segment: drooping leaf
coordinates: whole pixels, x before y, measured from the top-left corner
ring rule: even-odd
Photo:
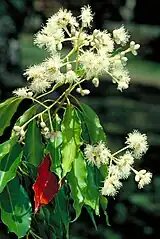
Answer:
[[[44,158],[43,162],[39,165],[38,170],[38,176],[32,188],[33,188],[34,192],[35,209],[35,213],[37,213],[38,209],[42,206],[49,203],[53,198],[58,191],[59,189],[59,185],[57,176],[50,171],[51,162],[51,158],[49,152]]]
[[[83,115],[84,120],[88,129],[89,136],[92,144],[95,144],[99,142],[100,141],[106,142],[106,136],[102,127],[100,123],[100,121],[97,115],[92,108],[85,104],[81,104],[81,107]]]
[[[38,127],[36,123],[36,120],[33,120],[29,125],[26,135],[25,142],[24,152],[24,156],[25,156],[27,161],[31,164],[35,166],[38,166],[42,161],[43,157],[44,145],[42,143],[42,139],[39,128]]]
[[[25,112],[17,121],[16,125],[22,126],[24,124],[32,117],[33,117],[37,110],[38,106],[37,104],[35,105],[34,105],[27,110]]]
[[[56,195],[55,198],[55,212],[52,213],[51,224],[55,227],[56,235],[57,233],[57,238],[64,238],[69,239],[69,224],[70,220],[69,209],[69,203],[68,198],[65,192],[65,189],[64,184]],[[58,236],[59,232],[61,235],[61,237]]]
[[[13,97],[6,100],[6,101],[0,104],[0,136],[2,136],[5,129],[6,128],[10,125],[10,122],[17,109],[18,105],[21,103],[22,99],[21,98],[17,98]]]
[[[96,230],[97,230],[97,225],[94,217],[93,210],[88,206],[86,206],[86,209],[88,213],[89,214],[93,224]]]
[[[107,208],[108,202],[107,198],[102,195],[100,195],[100,204],[106,218],[106,222],[107,226],[110,226],[108,215],[106,210]]]
[[[62,135],[63,139],[62,154],[62,163],[63,173],[63,177],[71,170],[72,164],[76,156],[76,153],[81,144],[81,128],[80,121],[76,112],[73,106],[68,106],[65,113],[62,124]]]
[[[49,141],[46,148],[46,152],[50,152],[51,156],[53,160],[51,164],[51,171],[57,174],[60,179],[62,175],[61,163],[62,165],[61,160],[61,156],[62,158],[61,154],[62,138],[62,134],[61,132],[57,132],[57,133],[53,139]]]
[[[8,183],[5,189],[0,195],[0,196],[1,218],[2,222],[7,226],[10,232],[14,232],[17,236],[19,238],[21,238],[25,236],[29,229],[30,228],[32,211],[31,204],[30,202],[27,194],[23,187],[19,184],[19,182],[17,178],[14,179]]]
[[[7,151],[9,148],[9,151],[5,156],[0,158],[0,193],[2,192],[8,182],[12,180],[16,175],[16,172],[18,167],[23,153],[21,148],[18,142],[17,144],[16,141],[12,140],[10,140],[10,143],[8,142],[9,145],[8,146],[6,144],[7,148]],[[4,144],[3,146],[4,147]]]
[[[85,198],[84,200],[85,204],[89,206],[94,210],[96,215],[99,215],[99,196],[100,194],[99,189],[96,184],[95,177],[95,175],[94,168],[88,165],[87,166],[87,170],[88,176],[87,178],[88,180]]]
[[[72,170],[70,172],[68,176],[68,181],[71,188],[71,195],[74,201],[73,205],[75,209],[76,215],[76,217],[74,221],[78,218],[81,212],[82,207],[84,203],[84,201],[87,185],[87,176],[86,163],[83,155],[81,151],[79,151],[74,161],[73,162]]]

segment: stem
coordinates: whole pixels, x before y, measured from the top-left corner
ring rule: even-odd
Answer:
[[[31,98],[31,99],[41,105],[45,108],[48,109],[48,107],[43,103],[34,98]]]
[[[129,148],[129,146],[127,146],[123,148],[111,155],[114,156]]]
[[[43,95],[38,96],[37,99],[41,98],[51,93],[56,89],[61,86],[60,81],[59,83],[55,84],[51,90],[42,94]]]
[[[52,122],[50,111],[50,109],[48,109],[48,115],[51,129],[52,133],[54,131],[53,127]]]
[[[75,48],[73,48],[64,58],[63,60],[65,60],[71,56],[75,51]]]
[[[80,103],[76,97],[71,94],[68,96],[71,96],[76,102],[79,106],[81,106]]]
[[[30,229],[30,233],[33,237],[34,235],[34,238],[39,239],[43,239],[37,235],[31,230]]]

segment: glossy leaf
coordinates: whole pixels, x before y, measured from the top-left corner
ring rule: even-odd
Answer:
[[[14,141],[10,141],[10,145],[8,146],[7,147],[7,151],[9,147],[9,152],[3,157],[0,158],[0,192],[2,192],[8,182],[13,179],[16,175],[16,172],[20,162],[22,155],[22,150],[19,144]]]
[[[97,230],[97,225],[94,217],[93,210],[91,208],[87,206],[86,209],[88,213],[89,214],[93,224],[96,230]]]
[[[51,160],[49,152],[44,158],[43,162],[39,165],[38,170],[38,176],[33,186],[34,193],[35,209],[35,213],[37,213],[38,209],[42,206],[49,203],[53,198],[58,191],[59,189],[59,185],[57,176],[51,172],[50,173]]]
[[[61,163],[62,165],[61,158],[62,157],[61,154],[62,138],[62,134],[61,132],[57,132],[57,134],[55,136],[52,140],[53,141],[49,141],[46,148],[46,152],[50,152],[51,156],[52,160],[53,158],[51,165],[51,171],[57,174],[60,179],[62,174]]]
[[[76,155],[77,151],[81,144],[81,128],[80,121],[76,112],[73,106],[68,106],[66,110],[62,124],[62,135],[63,139],[62,154],[62,163],[63,173],[63,177],[69,172],[70,172],[72,165],[72,163],[76,157]]]
[[[19,184],[19,182],[17,178],[16,178],[9,182],[5,189],[0,195],[1,215],[1,219],[3,223],[7,226],[10,232],[13,232],[18,236],[16,237],[21,238],[25,236],[29,229],[30,228],[32,211],[31,204],[30,202],[27,194],[23,187]]]
[[[42,161],[43,157],[44,145],[42,143],[42,139],[39,128],[38,127],[36,123],[36,120],[33,120],[29,125],[26,135],[25,142],[24,152],[24,156],[25,156],[27,161],[31,164],[35,166],[38,166]]]
[[[70,220],[69,209],[69,205],[68,198],[66,195],[64,186],[62,186],[62,187],[59,191],[55,197],[55,212],[53,212],[51,220],[51,223],[55,228],[57,236],[57,238],[59,238],[58,236],[59,232],[61,234],[61,238],[64,238],[69,239],[69,224]]]
[[[92,144],[95,144],[101,140],[104,142],[106,142],[106,136],[102,127],[100,123],[100,121],[97,115],[92,108],[85,104],[81,104],[81,108],[83,113],[83,117],[85,122],[88,129],[89,136]]]
[[[22,99],[21,98],[17,98],[13,97],[6,100],[6,101],[0,104],[0,136],[4,134],[3,133],[6,127],[7,128],[10,124],[10,122],[17,109],[18,105],[21,103]]]
[[[87,181],[87,176],[86,163],[84,158],[82,152],[79,151],[78,154],[73,162],[72,170],[71,171],[68,176],[68,181],[71,188],[71,195],[74,201],[74,203],[73,205],[75,209],[76,215],[76,217],[74,221],[78,218],[81,212],[82,207],[84,203],[85,193],[86,195]]]
[[[36,111],[37,111],[38,105],[36,105],[38,104],[34,105],[27,110],[25,112],[17,121],[16,125],[22,126],[24,124],[31,118],[35,115]]]
[[[108,203],[108,199],[102,195],[100,197],[100,204],[106,218],[106,222],[107,226],[110,226],[108,215],[106,211]]]
[[[86,191],[85,200],[84,199],[85,204],[89,206],[95,211],[96,215],[99,215],[99,196],[100,194],[99,189],[96,184],[95,178],[95,174],[94,169],[93,167],[87,165],[87,171],[88,175],[87,179],[88,179],[87,187]]]

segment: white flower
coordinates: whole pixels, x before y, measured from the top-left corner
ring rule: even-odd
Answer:
[[[133,55],[137,55],[137,51],[140,47],[140,44],[137,44],[133,41],[131,41],[130,44],[130,51],[131,51]]]
[[[40,64],[38,65],[34,65],[28,68],[24,74],[26,77],[27,75],[27,80],[39,78],[45,78],[46,69],[44,65],[45,64]]]
[[[73,27],[78,27],[78,24],[75,17],[73,17],[71,11],[67,11],[66,9],[60,9],[59,11],[48,19],[47,25],[51,25],[52,27],[56,26],[57,28],[60,27],[58,28],[63,28],[65,29],[68,24]]]
[[[65,79],[65,75],[59,71],[56,71],[55,73],[50,76],[50,82],[54,82],[59,83],[59,82],[64,83]]]
[[[108,33],[107,30],[101,31],[96,29],[92,32],[94,33],[90,36],[89,37],[92,46],[98,48],[96,49],[100,50],[105,53],[112,52],[113,52],[114,48],[114,42],[111,38],[111,34]]]
[[[113,31],[113,35],[114,39],[117,44],[121,44],[122,46],[126,45],[126,44],[128,41],[130,37],[128,33],[124,27],[125,26],[120,27],[122,28],[116,29]]]
[[[118,193],[117,189],[118,191],[122,186],[122,184],[116,176],[112,176],[108,178],[107,178],[104,183],[104,185],[101,191],[102,195],[109,196],[114,196]]]
[[[118,57],[119,58],[115,58],[111,59],[111,74],[113,77],[112,81],[114,82],[112,83],[116,83],[118,84],[117,89],[121,91],[128,88],[130,82],[130,78],[128,70],[124,67],[120,58]]]
[[[134,162],[134,158],[132,154],[128,151],[122,156],[120,156],[120,164],[124,164],[122,165],[127,164],[132,165]]]
[[[22,87],[24,88],[19,88],[13,91],[13,94],[19,97],[28,97],[29,96],[28,93],[29,93],[28,90],[30,90],[26,87]]]
[[[142,134],[136,130],[134,130],[133,133],[129,133],[125,143],[132,149],[133,149],[134,153],[134,155],[136,158],[140,158],[141,157],[144,152],[145,154],[148,149],[148,145],[147,138],[146,134]]]
[[[86,147],[84,151],[85,156],[87,159],[87,161],[93,165],[95,165],[99,168],[102,164],[107,164],[109,159],[111,155],[110,150],[104,146],[106,145],[101,141],[95,146],[89,145],[90,144],[86,145]]]
[[[97,154],[96,163],[99,168],[101,164],[107,164],[110,157],[111,157],[111,153],[109,149],[105,147],[105,145],[101,140],[95,148],[95,150]]]
[[[138,184],[138,188],[140,189],[144,187],[144,185],[146,185],[150,183],[152,178],[152,173],[148,172],[145,171],[147,170],[140,170],[140,171],[136,173],[135,180],[136,182],[140,182]]]
[[[71,70],[67,72],[66,75],[66,82],[72,82],[77,80],[77,76],[75,72]]]
[[[88,46],[89,45],[88,36],[85,32],[82,32],[76,31],[75,36],[73,38],[73,44],[75,47],[79,46],[77,47]]]
[[[88,80],[96,76],[97,76],[104,74],[107,70],[108,72],[109,64],[109,57],[108,59],[107,55],[101,54],[95,54],[92,52],[86,51],[80,58],[80,62],[82,63],[84,68],[86,72],[86,79]]]
[[[39,78],[35,78],[37,79],[34,79],[31,83],[29,87],[32,91],[36,93],[40,93],[44,92],[49,88],[51,87],[50,81],[49,83],[47,80],[43,79],[43,80]]]
[[[89,164],[90,163],[92,165],[96,164],[95,163],[95,157],[94,146],[87,144],[84,150],[84,154]]]
[[[61,60],[60,55],[56,54],[55,55],[51,57],[46,60],[45,60],[43,64],[45,65],[46,69],[46,71],[48,71],[52,73],[53,73],[59,70],[62,65],[62,64]]]
[[[85,6],[81,8],[81,16],[80,17],[82,21],[82,26],[85,27],[90,27],[91,25],[92,20],[93,22],[93,16],[92,11],[90,6]]]
[[[40,48],[46,47],[47,48],[52,49],[52,52],[55,52],[56,50],[56,43],[55,39],[51,36],[49,36],[41,32],[38,32],[35,36],[34,40],[34,44],[38,46]]]

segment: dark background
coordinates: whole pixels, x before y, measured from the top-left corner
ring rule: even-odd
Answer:
[[[95,109],[99,116],[107,134],[108,144],[113,150],[113,151],[122,146],[127,133],[136,128],[147,134],[150,146],[148,151],[141,161],[137,161],[137,168],[145,168],[153,173],[153,179],[152,183],[144,188],[144,190],[138,190],[133,177],[126,181],[119,195],[114,199],[109,199],[108,208],[110,227],[106,226],[104,217],[96,218],[98,227],[98,231],[95,230],[85,210],[79,220],[71,226],[70,234],[72,239],[92,238],[121,239],[147,239],[151,238],[156,239],[160,238],[159,228],[160,212],[160,172],[159,161],[160,139],[160,35],[160,5],[159,0],[108,0],[90,1],[84,0],[80,1],[72,0],[65,1],[43,0],[0,0],[0,99],[1,101],[9,97],[14,89],[25,85],[26,81],[23,77],[23,72],[26,67],[32,64],[40,62],[44,59],[46,53],[33,46],[33,35],[47,19],[51,15],[61,7],[65,7],[73,11],[76,15],[80,13],[79,9],[85,4],[90,4],[95,13],[93,28],[112,30],[124,24],[131,34],[133,40],[141,44],[141,48],[138,57],[131,57],[128,64],[132,79],[129,89],[121,93],[116,90],[116,88],[107,77],[101,79],[100,87],[97,89],[90,85],[87,86],[91,91],[91,95],[82,99]],[[0,223],[0,238],[9,238],[2,235],[3,228]]]

